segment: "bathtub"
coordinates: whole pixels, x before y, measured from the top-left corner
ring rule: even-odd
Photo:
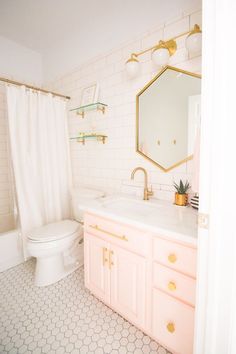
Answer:
[[[14,225],[14,220],[13,215],[3,215],[5,216],[0,218],[0,272],[4,271],[21,263],[24,262],[24,258],[23,253],[21,239],[18,230],[13,230]],[[12,230],[8,231],[11,227]]]
[[[3,214],[5,215],[0,215],[0,234],[3,233],[7,232],[11,230],[15,229],[15,219],[13,214]]]

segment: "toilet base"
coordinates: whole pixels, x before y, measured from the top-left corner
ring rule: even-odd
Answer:
[[[40,287],[43,286],[47,286],[57,282],[73,272],[77,269],[83,265],[83,260],[81,260],[72,265],[68,266],[65,266],[63,256],[60,254],[54,256],[39,258],[36,259],[35,277],[34,281],[35,285]]]

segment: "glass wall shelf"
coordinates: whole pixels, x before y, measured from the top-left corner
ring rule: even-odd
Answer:
[[[84,118],[86,112],[93,111],[95,110],[100,111],[104,114],[107,106],[106,104],[99,102],[95,102],[97,103],[94,103],[78,107],[70,110],[70,111],[74,111],[83,118]]]
[[[107,136],[105,135],[99,134],[93,133],[95,134],[87,134],[81,135],[77,137],[71,137],[70,140],[74,140],[85,145],[85,141],[88,140],[97,140],[99,142],[103,142],[101,143],[105,144]]]

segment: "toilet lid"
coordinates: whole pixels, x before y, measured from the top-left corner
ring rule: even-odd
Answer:
[[[71,220],[64,220],[62,221],[48,224],[32,231],[28,236],[29,239],[35,241],[39,241],[43,242],[56,240],[61,239],[72,234],[76,232],[81,228],[80,224],[75,221]]]

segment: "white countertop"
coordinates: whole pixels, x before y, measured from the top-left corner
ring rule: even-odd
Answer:
[[[85,212],[91,213],[106,218],[138,228],[145,230],[145,231],[169,238],[173,240],[190,244],[196,247],[197,243],[197,211],[190,206],[182,207],[171,204],[170,202],[158,200],[153,198],[148,201],[144,201],[137,198],[121,195],[116,195],[108,197],[93,200],[88,200],[80,201],[79,208]]]

